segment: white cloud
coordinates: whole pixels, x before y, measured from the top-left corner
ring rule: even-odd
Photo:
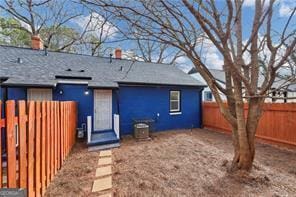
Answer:
[[[116,32],[118,32],[118,29],[104,18],[104,17],[96,13],[92,13],[92,14],[86,16],[82,16],[76,19],[75,22],[80,28],[84,30],[86,27],[87,29],[87,34],[95,36],[99,38],[102,31],[102,38],[104,39],[108,37],[110,38],[115,36]]]
[[[274,6],[278,11],[280,17],[286,17],[290,16],[290,15],[292,11],[295,7],[296,5],[296,1],[294,0],[277,0],[274,4],[279,6],[279,10],[278,7]],[[254,7],[255,5],[255,0],[244,0],[243,6],[248,7]],[[266,0],[264,6],[270,5],[269,4],[269,0]]]
[[[255,5],[255,0],[244,0],[243,6],[250,7],[256,6]]]
[[[280,5],[279,14],[281,17],[286,17],[290,16],[293,10],[293,9],[296,5],[296,4],[294,1],[294,5],[293,7],[293,3],[288,5],[284,3],[283,3]]]
[[[254,7],[255,5],[256,0],[244,0],[243,5],[243,6],[248,7]],[[269,4],[269,0],[265,0],[264,6],[267,6]],[[280,1],[282,0],[278,0]]]
[[[205,40],[200,41],[203,42],[197,50],[200,51],[200,56],[205,64],[206,64],[208,68],[213,69],[222,69],[224,62],[224,61],[217,48],[216,47],[210,40],[207,39]]]
[[[209,70],[210,69],[222,69],[223,67],[224,61],[222,57],[217,49],[212,43],[210,40],[203,40],[202,38],[197,41],[199,43],[197,48],[195,50],[200,53],[201,54],[199,54],[202,60]],[[187,72],[193,67],[193,63],[190,60],[190,59],[185,56],[182,56],[178,58],[177,57],[176,62],[177,66],[184,71]],[[203,44],[200,43],[203,42]]]
[[[175,61],[176,65],[182,70],[186,73],[190,70],[193,66],[192,62],[185,56],[180,56],[182,57],[178,57]]]

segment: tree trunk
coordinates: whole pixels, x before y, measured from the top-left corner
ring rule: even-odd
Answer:
[[[236,170],[243,170],[250,171],[252,167],[253,160],[254,160],[255,153],[256,152],[251,150],[251,147],[254,147],[254,140],[249,141],[248,138],[244,138],[243,140],[238,139],[232,140],[236,143],[232,143],[234,144],[234,155],[232,163],[231,170],[235,171]],[[244,130],[245,134],[247,131],[245,128]],[[245,142],[241,143],[239,142],[243,141]]]
[[[231,168],[233,170],[244,170],[249,171],[251,170],[255,155],[255,135],[258,124],[261,114],[261,109],[262,99],[255,98],[257,99],[250,99],[248,103],[248,114],[246,120],[244,117],[244,105],[242,102],[238,102],[235,104],[237,119],[237,128],[233,127],[232,130],[232,134],[234,150],[234,155]]]

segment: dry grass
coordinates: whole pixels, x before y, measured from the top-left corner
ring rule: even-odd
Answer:
[[[227,166],[232,157],[232,148],[230,136],[223,134],[205,130],[196,129],[192,132],[183,130],[159,133],[154,136],[153,140],[137,142],[132,138],[124,138],[121,142],[121,147],[113,150],[113,191],[115,196],[211,196],[295,196],[296,192],[296,150],[281,149],[276,147],[264,144],[257,144],[255,164],[251,174],[231,174],[227,173]],[[98,152],[87,152],[86,146],[81,143],[77,143],[64,165],[48,188],[46,196],[98,196],[99,193],[92,194],[91,189],[95,174],[98,158]]]
[[[70,197],[79,196],[87,196],[91,195],[91,188],[94,180],[95,172],[96,167],[97,169],[97,164],[99,156],[99,152],[88,152],[85,143],[76,143],[74,147],[61,169],[54,178],[53,182],[51,182],[46,192],[45,196],[51,197],[62,196],[72,196]]]
[[[263,144],[257,144],[257,153],[254,167],[251,174],[228,174],[226,167],[228,162],[232,157],[232,148],[230,136],[223,134],[199,129],[197,129],[192,132],[186,131],[180,131],[160,133],[155,136],[152,141],[138,142],[131,138],[126,138],[122,140],[120,148],[113,151],[113,155],[115,159],[113,182],[114,182],[114,191],[116,196],[225,196],[295,196],[296,192],[296,175],[295,171],[296,161],[296,151],[291,151],[278,148]]]

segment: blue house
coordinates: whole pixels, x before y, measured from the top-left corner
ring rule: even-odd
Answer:
[[[106,58],[60,52],[53,52],[42,50],[4,46],[0,46],[0,98],[5,101],[9,99],[20,100],[56,100],[60,101],[71,100],[78,102],[78,126],[88,132],[88,145],[118,144],[121,135],[129,135],[133,133],[133,125],[135,121],[150,120],[153,124],[153,131],[161,131],[177,129],[197,128],[201,126],[201,97],[204,84],[191,77],[172,65],[149,63],[121,59],[118,53],[116,58]]]

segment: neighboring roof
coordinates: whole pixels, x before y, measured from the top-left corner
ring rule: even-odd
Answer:
[[[165,64],[148,63],[137,61],[113,59],[111,64],[109,58],[91,56],[60,52],[48,52],[48,56],[44,56],[44,51],[7,46],[0,46],[0,78],[8,77],[8,80],[2,83],[6,85],[43,86],[54,86],[62,79],[57,79],[56,76],[65,76],[65,80],[72,80],[67,78],[80,78],[84,79],[89,78],[88,83],[89,87],[118,87],[118,83],[130,83],[147,84],[170,85],[195,86],[205,86],[204,84],[185,73],[173,65]],[[19,57],[22,63],[17,62]]]
[[[288,90],[292,91],[296,91],[296,84],[294,83],[289,84],[288,87],[284,85],[286,85],[286,80],[282,79],[278,77],[277,76],[272,86],[272,88],[278,89],[279,88],[283,87],[283,84]],[[225,84],[225,74],[224,70],[214,69],[209,69],[209,70],[215,79],[220,82]],[[266,77],[262,74],[260,75],[259,76],[258,83],[258,87],[260,88],[265,78]],[[187,73],[192,75],[198,73],[196,69],[194,68],[193,68]]]
[[[220,81],[221,83],[225,83],[225,74],[223,70],[215,69],[209,69],[209,70],[216,80]],[[198,72],[195,67],[192,67],[188,72],[189,75],[192,75],[198,73]]]

